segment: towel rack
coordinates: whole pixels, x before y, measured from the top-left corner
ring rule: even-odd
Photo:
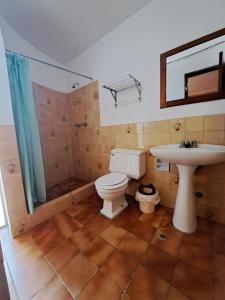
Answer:
[[[141,102],[141,82],[135,78],[135,77],[130,74],[129,73],[128,77],[123,80],[120,81],[109,85],[103,85],[103,88],[108,89],[112,95],[114,99],[115,103],[115,107],[117,108],[119,102],[118,101],[118,92],[120,92],[133,87],[136,87],[138,92],[138,101]]]

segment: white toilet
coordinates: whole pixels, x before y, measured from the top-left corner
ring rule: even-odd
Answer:
[[[125,192],[128,186],[128,182],[131,178],[138,179],[142,177],[146,172],[146,154],[143,150],[120,149],[118,148],[111,151],[110,160],[110,164],[109,169],[110,173],[101,177],[96,180],[95,184],[98,195],[104,200],[103,207],[101,213],[107,217],[112,219],[117,216],[120,212],[128,206],[128,204],[125,198]]]

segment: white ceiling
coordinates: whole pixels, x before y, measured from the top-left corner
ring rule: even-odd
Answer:
[[[0,0],[0,12],[12,28],[31,44],[49,56],[61,63],[66,64],[83,51],[89,47],[108,32],[151,1],[152,0]]]

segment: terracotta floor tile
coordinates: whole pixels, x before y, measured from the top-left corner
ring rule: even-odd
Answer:
[[[127,233],[126,235],[118,246],[117,248],[121,251],[127,256],[128,256],[132,259],[137,261],[141,261],[140,260],[146,250],[148,246],[148,243],[142,239],[131,233]]]
[[[30,266],[29,266],[25,268],[21,268],[17,272],[17,274],[12,274],[15,285],[20,298],[21,299],[25,299],[23,300],[29,299],[38,291],[48,282],[55,276],[55,274],[51,267],[48,264],[44,258],[42,258],[39,260]]]
[[[214,223],[213,226],[213,235],[219,238],[224,239],[225,239],[225,226],[224,224]]]
[[[121,227],[128,231],[130,230],[130,229],[134,224],[136,219],[124,212],[122,212],[119,216],[112,220],[113,224],[119,227]]]
[[[152,238],[151,244],[156,246],[162,250],[169,253],[170,254],[176,256],[178,255],[178,253],[181,242],[182,237],[178,235],[171,233],[166,232],[165,230],[159,229],[158,229],[155,234],[153,240]],[[166,239],[164,240],[160,239],[160,234],[162,234],[166,235]]]
[[[152,214],[148,214],[144,213],[139,217],[139,221],[148,223],[150,225],[155,228],[159,228],[160,225],[162,220],[162,216],[160,215]]]
[[[118,246],[118,245],[125,235],[126,235],[127,231],[124,229],[120,227],[115,226],[114,224],[110,224],[101,234],[100,236],[106,241],[111,244],[115,247]]]
[[[37,239],[35,237],[35,242],[40,248],[43,252],[45,254],[49,252],[58,246],[64,239],[64,238],[59,231],[55,228],[54,228],[47,233],[41,237]]]
[[[153,275],[144,268],[141,266],[139,266],[133,277],[126,290],[126,293],[130,296],[132,300],[161,300],[166,299],[166,296],[168,292],[169,286],[167,282],[160,278]]]
[[[61,279],[64,283],[67,288],[73,296],[74,298],[78,295],[81,290],[96,272],[97,268],[89,262],[86,256],[80,253],[65,266],[59,273],[59,275]]]
[[[69,216],[74,217],[80,213],[85,210],[85,207],[81,204],[78,203],[74,204],[68,207],[65,211]]]
[[[3,249],[7,249],[7,254],[10,255],[14,255],[21,251],[23,252],[26,247],[33,243],[34,243],[34,241],[30,233],[25,233],[14,239],[12,238],[3,238],[3,240],[1,236],[1,242]]]
[[[225,226],[198,217],[198,229],[195,233],[187,235],[175,229],[172,223],[173,210],[158,205],[154,214],[144,214],[140,212],[138,204],[131,196],[129,200],[129,206],[116,218],[112,221],[99,214],[103,201],[95,194],[71,206],[51,219],[35,227],[28,233],[22,234],[18,239],[7,238],[3,240],[3,250],[12,275],[10,284],[14,282],[21,300],[36,299],[50,300],[54,299],[73,299],[108,300],[112,299],[129,300],[162,299],[177,300],[205,300],[212,299],[214,291],[214,300],[220,300],[225,288]],[[158,239],[159,232],[166,233],[167,239],[163,241]],[[168,288],[169,283],[172,283],[173,287]],[[57,271],[59,277],[55,276]]]
[[[198,230],[209,233],[211,234],[213,230],[213,222],[209,220],[199,217],[198,218]]]
[[[214,278],[218,280],[223,281],[225,282],[225,256],[218,254],[214,254],[213,261],[212,259],[213,270]]]
[[[169,209],[169,211],[171,210],[166,207],[160,205],[160,204],[155,207],[155,211],[154,214],[158,216],[163,216],[161,217],[165,216]]]
[[[147,242],[151,242],[152,238],[153,239],[156,229],[147,223],[142,222],[140,221],[136,221],[132,227],[131,227],[129,231],[136,235]]]
[[[88,248],[84,251],[85,254],[91,262],[97,266],[99,266],[102,264],[104,264],[115,249],[113,246],[106,242],[102,239],[98,237],[97,237],[89,244]]]
[[[94,199],[93,196],[90,196],[89,199],[88,208],[98,213],[99,213],[103,205],[103,200],[100,198],[98,196],[97,200],[94,195]]]
[[[50,281],[40,290],[38,292],[33,298],[32,296],[32,300],[68,300],[73,299],[72,297],[57,277],[55,277]]]
[[[180,262],[178,262],[175,269],[173,281],[173,286],[182,293],[188,297],[195,300],[212,300],[213,298],[213,285],[212,278],[206,273],[200,271],[192,267]]]
[[[183,235],[183,239],[184,241],[188,241],[192,243],[203,247],[206,248],[210,249],[212,246],[212,236],[206,232],[201,231],[197,229],[195,233],[191,234],[185,234]]]
[[[179,250],[179,259],[185,263],[190,265],[204,272],[212,273],[212,251],[211,249],[203,248],[203,247],[186,241],[182,241],[181,246]]]
[[[162,221],[159,227],[159,229],[160,229],[167,233],[168,234],[173,234],[178,236],[181,237],[184,235],[181,231],[177,230],[173,225],[174,224],[163,224]]]
[[[89,209],[86,209],[82,211],[78,214],[75,217],[75,219],[79,222],[84,225],[86,224],[92,219],[96,216],[96,212],[88,208]]]
[[[31,234],[34,239],[37,240],[41,238],[48,233],[53,230],[55,230],[55,225],[52,221],[52,219],[35,226],[30,232]]]
[[[169,291],[168,295],[167,300],[189,300],[191,299],[185,296],[180,292],[178,290],[171,286],[169,290]]]
[[[73,244],[79,249],[83,251],[85,251],[88,247],[95,237],[95,235],[91,232],[84,228],[82,228],[80,229],[74,233],[70,239]]]
[[[218,238],[214,236],[213,237],[213,251],[218,254],[224,255],[225,257],[225,239]]]
[[[66,214],[65,212],[60,212],[62,213],[57,214],[53,219],[55,225],[64,238],[68,238],[73,235],[73,233],[83,226],[82,225],[74,219]]]
[[[92,300],[90,299],[97,300],[119,300],[122,292],[120,288],[110,279],[106,276],[99,272],[94,275],[94,276],[85,287],[81,292],[78,297],[78,300]]]
[[[124,211],[124,213],[138,220],[138,219],[142,214],[142,213],[139,208],[139,203],[135,202],[132,203],[132,204],[127,207]]]
[[[214,296],[213,300],[224,300],[225,298],[225,282],[220,282],[222,281],[215,280],[214,283]]]
[[[162,220],[160,226],[160,227],[165,228],[163,227],[168,227],[168,226],[173,224],[172,221],[173,215],[173,211],[169,209],[167,209],[164,214],[163,213]]]
[[[171,282],[177,259],[176,257],[171,255],[168,253],[163,251],[156,247],[150,244],[147,250],[142,259],[141,264],[147,269],[151,272],[153,272],[155,275],[160,277],[164,279],[168,282]]]
[[[89,230],[92,234],[96,236],[100,235],[103,230],[111,223],[111,220],[101,215],[97,215],[88,222],[85,226],[85,228]]]
[[[131,300],[131,299],[125,292],[123,295],[122,293],[121,300]]]
[[[65,241],[64,241],[58,246],[47,254],[46,257],[49,263],[56,272],[60,271],[68,262],[74,258],[77,253],[78,255],[79,250],[78,249],[71,241],[67,240]]]
[[[109,259],[100,269],[101,272],[109,277],[122,289],[124,288],[130,279],[135,270],[137,266],[136,262],[133,260],[129,258],[117,250],[115,250],[115,252],[111,255]]]
[[[18,271],[29,266],[36,263],[44,255],[40,248],[34,243],[32,243],[24,248],[17,252],[17,254],[13,254],[9,251],[9,248],[4,246],[4,253],[10,268],[11,273],[18,273]]]

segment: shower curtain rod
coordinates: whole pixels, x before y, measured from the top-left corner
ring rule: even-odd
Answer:
[[[59,66],[43,61],[42,60],[31,57],[17,52],[12,50],[6,49],[6,51],[12,52],[17,54],[21,56],[37,62],[53,67],[66,72],[77,75],[78,76],[91,80],[93,80],[93,78],[79,73],[75,72]]]

